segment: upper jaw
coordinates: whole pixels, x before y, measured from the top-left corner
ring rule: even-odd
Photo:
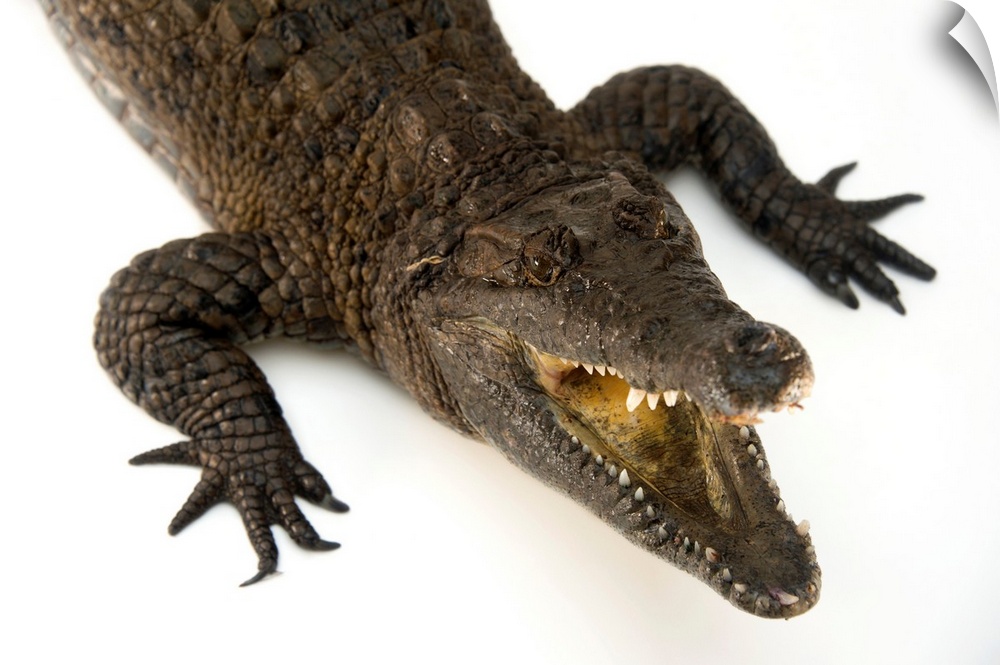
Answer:
[[[669,343],[646,344],[645,352],[632,337],[622,355],[622,366],[607,360],[617,349],[610,343],[596,358],[578,359],[553,352],[543,352],[529,344],[534,352],[534,359],[547,369],[549,383],[557,382],[566,372],[578,367],[592,375],[616,376],[627,382],[629,389],[624,399],[628,411],[633,411],[643,403],[654,409],[660,404],[672,406],[679,400],[689,399],[696,402],[705,414],[714,419],[738,425],[758,423],[760,414],[800,407],[800,402],[810,394],[814,374],[808,355],[796,339],[781,328],[757,321],[745,322],[738,320],[733,324],[717,322],[701,340],[690,342],[679,351],[671,348]],[[636,358],[646,357],[645,365]]]

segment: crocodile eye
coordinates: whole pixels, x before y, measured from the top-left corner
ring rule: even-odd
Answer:
[[[559,271],[552,261],[550,257],[544,254],[534,253],[526,256],[526,262],[527,275],[531,283],[537,286],[548,286],[554,283],[559,275]]]

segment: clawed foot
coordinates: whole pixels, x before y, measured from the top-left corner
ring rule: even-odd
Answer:
[[[202,477],[169,526],[169,534],[175,535],[217,503],[227,500],[234,504],[242,519],[251,543],[258,556],[258,572],[240,586],[253,584],[276,571],[278,552],[270,526],[282,526],[297,544],[310,550],[334,550],[341,545],[321,538],[295,503],[296,494],[333,512],[345,512],[349,507],[334,497],[329,486],[318,471],[304,459],[289,434],[285,432],[230,439],[189,440],[144,453],[130,460],[130,464],[173,463],[203,467]]]
[[[859,302],[847,281],[852,277],[865,289],[901,314],[906,313],[899,299],[899,290],[877,264],[883,262],[920,279],[930,280],[936,275],[935,269],[892,241],[877,233],[869,224],[906,204],[923,200],[921,195],[907,194],[871,201],[843,201],[835,197],[836,188],[843,177],[855,168],[856,162],[832,170],[813,186],[807,186],[794,201],[784,218],[784,228],[792,233],[791,247],[783,248],[793,261],[801,265],[810,279],[825,292],[834,296],[851,308],[858,308]]]

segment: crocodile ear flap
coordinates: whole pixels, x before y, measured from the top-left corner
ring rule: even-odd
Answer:
[[[455,253],[455,264],[460,274],[466,277],[483,279],[501,286],[548,286],[554,283],[564,271],[578,262],[579,245],[575,236],[569,228],[559,225],[529,232],[510,224],[487,223],[472,226],[466,229],[464,236]]]

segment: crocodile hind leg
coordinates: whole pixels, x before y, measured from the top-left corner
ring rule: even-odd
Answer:
[[[568,116],[566,139],[571,146],[582,151],[623,150],[635,154],[652,170],[669,170],[686,163],[693,165],[719,187],[723,199],[755,234],[803,272],[820,288],[855,309],[859,302],[848,284],[848,277],[903,314],[897,288],[877,264],[883,262],[926,281],[935,277],[935,269],[878,233],[868,224],[904,204],[921,200],[919,195],[907,194],[874,201],[842,201],[835,196],[836,185],[854,164],[836,168],[815,184],[803,183],[786,168],[764,128],[721,83],[700,71],[681,66],[647,67],[621,74],[591,92]]]
[[[334,511],[346,510],[318,471],[303,458],[261,369],[236,345],[269,336],[283,335],[324,342],[340,339],[336,318],[324,308],[323,281],[313,276],[280,235],[250,234],[207,234],[191,240],[179,240],[136,257],[128,267],[116,274],[102,298],[96,322],[95,345],[101,362],[122,390],[154,417],[178,428],[189,439],[134,457],[132,464],[163,462],[201,466],[203,476],[169,526],[174,535],[218,502],[230,500],[239,512],[258,559],[258,573],[243,584],[254,583],[276,569],[278,553],[270,527],[280,524],[300,546],[317,550],[335,549],[338,544],[322,540],[295,503],[295,495]]]

